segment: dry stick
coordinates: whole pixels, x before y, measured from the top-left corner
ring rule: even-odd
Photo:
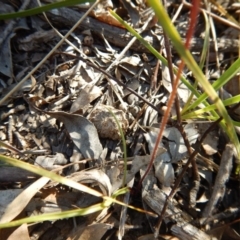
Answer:
[[[168,104],[167,105],[167,110],[162,120],[162,122],[160,126],[160,131],[158,135],[152,155],[151,159],[146,172],[140,182],[142,183],[143,179],[148,173],[150,170],[152,166],[157,153],[157,151],[160,141],[161,141],[163,132],[167,122],[167,120],[169,116],[173,102],[177,93],[177,89],[180,78],[181,73],[183,68],[185,64],[183,60],[181,60],[181,61],[177,74],[176,78],[173,84],[174,87],[173,87]],[[192,8],[191,7],[190,18],[190,23],[189,28],[187,32],[185,46],[186,49],[189,49],[190,43],[191,40],[193,35],[196,23],[199,10],[200,2],[200,0],[195,0]],[[154,236],[157,237],[160,229],[163,217],[165,210],[164,213],[162,210],[162,213],[156,226]],[[193,162],[195,158],[190,158],[191,162]],[[166,204],[165,211],[166,209],[167,205],[167,201],[166,199],[165,206]]]
[[[212,4],[216,6],[219,13],[227,17],[229,20],[237,25],[238,25],[238,23],[234,17],[230,15],[224,7],[222,7],[222,5],[216,1],[214,0],[209,0]]]
[[[79,30],[83,30],[90,29],[92,33],[98,35],[102,35],[102,29],[104,29],[104,36],[108,41],[116,46],[121,47],[125,47],[128,43],[132,37],[132,36],[127,30],[109,25],[93,18],[89,17],[83,21],[78,27]],[[71,26],[83,16],[83,12],[78,12],[72,9],[68,8],[61,8],[56,11],[51,11],[47,13],[52,22],[57,22],[64,25]],[[239,39],[219,38],[221,39],[217,39],[219,48],[223,52],[237,52],[239,45]],[[156,50],[159,46],[159,42],[155,36],[151,33],[145,32],[143,34],[143,38],[150,43]],[[199,38],[193,38],[191,44],[191,49],[197,51],[201,51],[204,39]],[[142,45],[137,42],[130,48],[133,50],[139,52],[150,52]],[[213,43],[214,42],[210,41],[210,49],[213,49]],[[185,38],[183,36],[182,41],[185,42]],[[240,29],[239,25],[237,29]],[[173,49],[174,53],[176,51]]]
[[[186,134],[182,125],[182,122],[180,110],[180,105],[178,96],[176,96],[175,101],[175,107],[177,118],[177,127],[179,130],[183,138],[189,154],[190,156],[192,153],[192,151],[191,146],[186,136]],[[166,53],[167,57],[168,65],[169,72],[172,86],[173,89],[174,87],[174,74],[172,60],[171,55],[172,57],[171,50],[169,39],[166,35],[164,31],[163,34],[165,43]],[[196,163],[196,161],[193,161],[192,164],[194,180],[198,182],[200,180]],[[163,1],[165,6],[166,8],[166,2],[165,0]]]
[[[180,110],[180,105],[178,95],[177,95],[175,99],[175,107],[177,118],[177,127],[181,134],[183,138],[185,144],[187,148],[188,154],[191,155],[192,153],[192,149],[190,144],[187,138],[187,136],[182,125],[182,120]],[[193,174],[194,184],[193,188],[191,189],[190,196],[190,201],[191,205],[195,205],[196,200],[196,195],[198,191],[199,187],[200,177],[198,171],[197,165],[195,159],[193,159],[192,164],[192,170]],[[169,72],[172,85],[172,89],[174,86],[174,74],[172,64],[172,60],[171,55],[172,57],[170,43],[168,38],[165,33],[163,33],[164,37],[166,50],[168,65]],[[165,6],[166,8],[166,0],[163,1]]]
[[[207,10],[200,8],[200,12],[203,12],[207,13],[207,14],[215,19],[220,22],[236,29],[239,31],[240,30],[240,26],[234,22],[232,22],[217,15]],[[189,3],[184,0],[183,3],[186,7],[191,8],[192,6],[193,5]]]
[[[211,131],[222,121],[223,117],[221,117],[217,120],[211,125],[209,127],[204,133],[200,139],[195,149],[190,156],[182,171],[179,175],[170,193],[166,198],[165,204],[164,205],[158,222],[162,222],[164,215],[168,205],[168,200],[174,196],[177,189],[188,167],[193,160],[197,155],[199,151],[200,147],[202,143],[209,133]],[[240,103],[239,103],[229,110],[232,112],[240,106]],[[160,231],[159,230],[160,226],[157,225],[155,233]]]
[[[153,150],[149,164],[142,178],[139,182],[138,187],[139,190],[141,186],[144,179],[147,175],[153,166],[154,160],[156,157],[159,144],[162,139],[163,132],[168,121],[173,103],[175,99],[175,97],[177,93],[177,89],[179,82],[181,73],[183,68],[185,64],[183,61],[181,61],[177,74],[175,81],[174,80],[172,91],[168,102],[166,111],[160,124],[160,130]],[[189,48],[191,39],[193,35],[194,30],[199,7],[199,0],[195,0],[197,4],[192,8],[191,15],[191,20],[187,35],[185,46],[186,50],[187,49]]]
[[[213,215],[206,220],[206,224],[204,223],[205,225],[208,224],[213,223],[211,226],[211,231],[217,229],[219,229],[219,227],[231,226],[233,224],[240,222],[240,219],[237,219],[232,221],[228,223],[225,223],[230,219],[234,216],[236,216],[240,211],[239,207],[230,207],[224,211]],[[205,219],[200,219],[199,222],[201,225],[202,227],[202,222],[205,221]],[[226,220],[228,220],[227,221],[223,221]]]
[[[156,64],[154,72],[151,78],[151,82],[150,87],[151,85],[151,90],[156,90],[157,78],[157,77],[159,70],[160,61],[158,58],[157,63],[158,64]],[[162,48],[160,48],[159,52],[162,56]]]
[[[193,207],[196,205],[196,201],[197,195],[200,185],[200,176],[198,171],[198,167],[197,166],[195,157],[193,157],[191,162],[192,166],[193,180],[193,185],[191,189],[189,194],[190,202],[190,206]],[[189,154],[190,156],[192,153],[192,149],[190,144],[187,138],[186,132],[185,132],[183,127],[181,124],[179,127],[178,125],[178,130],[179,130],[182,136],[186,147]]]

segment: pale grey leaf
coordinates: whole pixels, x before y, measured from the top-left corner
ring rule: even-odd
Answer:
[[[171,156],[172,156],[172,161],[178,161],[188,156],[187,147],[186,149],[185,143],[181,134],[178,130],[177,128],[172,127],[170,128],[165,129],[163,134],[169,141],[168,143]],[[186,131],[187,138],[190,144],[192,144],[196,142],[198,135],[198,133],[193,124],[188,124],[184,127],[185,133]]]
[[[62,122],[63,122],[73,141],[76,146],[81,152],[85,158],[87,158],[98,159],[103,149],[99,139],[97,131],[94,125],[88,120],[82,116],[75,114],[71,114],[60,111],[56,112],[46,112],[46,113]]]
[[[79,182],[85,184],[89,183],[90,184],[94,183],[95,184],[97,183],[105,196],[110,196],[112,193],[112,185],[108,176],[101,170],[95,169],[93,169],[89,171],[83,171],[72,174],[71,179],[77,182]]]
[[[10,202],[11,203],[6,206],[5,205],[4,213],[0,221],[1,223],[8,222],[15,218],[26,206],[33,197],[49,180],[47,177],[41,177],[41,178],[37,180],[29,186],[24,190],[17,196],[11,201],[11,197],[10,196],[8,200],[8,204]],[[10,194],[15,194],[16,191],[15,190]]]

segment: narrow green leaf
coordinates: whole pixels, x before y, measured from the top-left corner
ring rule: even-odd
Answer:
[[[57,2],[48,4],[44,6],[39,7],[26,10],[14,13],[12,13],[0,14],[0,20],[5,20],[14,18],[25,17],[34,15],[54,9],[62,7],[71,6],[88,2],[95,2],[95,0],[64,0]]]
[[[39,175],[47,177],[53,180],[61,183],[68,186],[78,190],[81,191],[91,194],[98,197],[102,197],[104,196],[100,193],[82,184],[76,182],[70,179],[65,178],[53,172],[48,171],[44,169],[16,159],[4,156],[5,155],[0,155],[0,161],[2,161],[8,164],[10,164],[16,167],[18,167],[34,173]]]
[[[240,70],[240,58],[238,58],[219,78],[220,79],[216,80],[211,86],[208,82],[208,87],[209,85],[213,88],[217,91],[222,87],[236,75]],[[187,110],[193,109],[199,105],[201,103],[208,97],[208,96],[207,91],[200,96],[198,98]],[[203,87],[204,89],[204,86]]]
[[[216,92],[213,87],[208,81],[204,75],[196,62],[191,54],[189,50],[185,49],[184,45],[182,42],[181,38],[176,29],[171,22],[169,17],[160,1],[156,0],[148,0],[149,4],[151,5],[155,12],[158,18],[159,22],[168,36],[171,40],[173,45],[190,70],[192,71],[197,81],[199,82],[206,93],[211,100],[216,106],[219,113],[224,119],[224,123],[225,124],[221,123],[221,127],[225,130],[230,140],[235,146],[237,151],[238,158],[240,161],[240,146],[238,138],[232,121],[223,103]],[[237,66],[233,64],[231,74],[228,75],[233,75],[234,70],[238,72],[240,65]],[[217,116],[217,113],[212,112],[213,115]]]
[[[211,111],[216,110],[216,106],[215,103],[204,108],[194,111],[187,113],[182,115],[182,119],[199,118],[200,118],[200,116],[207,113],[209,114]],[[236,104],[240,102],[240,95],[236,95],[236,96],[229,98],[225,100],[223,100],[223,103],[225,107],[228,106],[232,106],[230,105]],[[213,119],[217,120],[216,118]]]
[[[124,187],[126,183],[127,166],[127,153],[126,142],[123,131],[122,130],[122,129],[118,120],[114,113],[112,112],[110,108],[108,108],[109,113],[110,112],[117,124],[118,128],[119,131],[121,136],[123,145],[124,159],[124,173],[122,187]]]
[[[99,203],[86,208],[71,210],[62,212],[50,213],[40,215],[36,216],[29,217],[18,220],[12,221],[8,223],[0,223],[0,229],[2,228],[15,227],[25,223],[34,223],[38,222],[55,220],[69,218],[73,217],[82,216],[88,215],[95,212],[100,211],[104,209],[103,203]]]

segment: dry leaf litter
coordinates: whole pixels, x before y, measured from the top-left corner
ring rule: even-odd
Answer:
[[[161,119],[172,88],[168,68],[160,63],[137,41],[132,41],[132,36],[108,12],[108,8],[115,10],[143,36],[145,40],[164,53],[163,33],[161,27],[154,23],[154,15],[144,1],[108,1],[101,2],[67,39],[71,44],[64,42],[0,107],[0,153],[33,164],[89,186],[109,196],[121,188],[124,174],[123,143],[115,118],[116,117],[126,139],[127,153],[126,185],[130,188],[135,189],[146,170],[157,136]],[[174,120],[176,113],[173,106],[170,122],[165,130],[153,168],[142,183],[141,189],[134,194],[128,193],[118,200],[160,215],[167,200],[167,207],[157,239],[240,239],[239,224],[240,211],[239,198],[239,180],[234,175],[234,149],[218,126],[209,132],[200,147],[197,142],[212,123],[205,119],[184,121],[183,128],[192,149],[198,148],[196,160],[199,177],[194,191],[195,177],[191,165],[185,173],[173,198],[166,199],[189,157],[185,141]],[[100,212],[72,219],[49,221],[31,225],[24,224],[10,231],[0,230],[0,239],[30,239],[34,240],[63,239],[153,239],[157,218],[115,204]],[[16,167],[0,166],[0,209],[1,223],[24,217],[88,207],[103,200],[72,189]],[[0,54],[0,97],[2,98],[18,84],[52,49],[61,39],[42,14],[18,20],[1,21]],[[213,81],[219,77],[237,56],[239,42],[238,37],[239,31],[213,18],[217,39],[210,38],[208,67],[204,69],[209,80]],[[87,11],[89,3],[47,12],[48,19],[61,34],[65,35],[69,30]],[[178,1],[167,1],[167,10],[184,41],[189,19],[188,3],[182,4]],[[200,58],[205,34],[204,16],[200,15],[191,50],[197,62]],[[39,6],[36,1],[5,1],[1,0],[1,13]],[[222,90],[226,97],[239,94],[238,75]],[[178,87],[178,95],[181,109],[183,109],[191,93],[182,82]],[[238,5],[232,1],[220,2],[230,14],[237,16]],[[182,74],[193,84],[194,78],[186,68]],[[179,58],[173,48],[172,61],[176,66],[179,62]],[[220,15],[213,5],[211,10],[215,15]],[[238,121],[238,108],[232,116]],[[87,61],[78,59],[79,52]],[[112,78],[102,73],[99,69],[106,71]],[[154,108],[141,99],[145,98]],[[132,88],[139,96],[131,93]],[[115,79],[119,80],[123,85],[118,84]],[[205,8],[203,1],[201,6]]]

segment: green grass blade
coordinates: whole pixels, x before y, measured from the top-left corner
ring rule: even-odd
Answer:
[[[204,66],[204,65],[208,52],[210,40],[209,41],[210,37],[210,27],[209,20],[207,15],[204,11],[202,12],[205,20],[205,28],[204,35],[205,33],[203,47],[200,59],[199,66],[202,70]]]
[[[86,208],[71,210],[62,212],[50,213],[40,215],[36,216],[29,217],[18,220],[13,221],[6,223],[0,223],[0,229],[2,228],[15,227],[25,223],[33,223],[45,221],[49,221],[62,219],[80,216],[83,216],[88,215],[95,212],[103,210],[105,206],[103,206],[103,203],[99,203]]]
[[[25,17],[38,14],[44,12],[54,9],[62,7],[71,6],[88,2],[95,2],[95,0],[65,0],[57,2],[48,4],[44,6],[34,8],[18,12],[14,13],[12,13],[0,14],[0,20],[5,20],[14,18]]]
[[[104,196],[100,193],[82,184],[76,182],[70,179],[65,178],[53,172],[48,171],[44,169],[16,159],[4,156],[5,155],[0,155],[0,163],[1,161],[10,165],[21,168],[39,175],[47,177],[54,181],[56,181],[63,184],[78,190],[81,191],[91,194],[98,197],[102,197]]]
[[[109,10],[112,15],[124,26],[127,30],[141,42],[153,55],[157,58],[166,66],[168,65],[168,63],[166,59],[150,44],[145,40],[143,39],[141,35],[136,32],[133,28],[122,19],[114,12],[110,10]],[[195,96],[200,96],[200,94],[188,81],[184,76],[181,76],[181,80],[189,89],[189,90],[193,92]],[[176,75],[177,71],[177,68],[174,68],[174,72]]]
[[[240,58],[238,58],[224,73],[220,76],[218,80],[217,80],[212,84],[212,88],[214,88],[216,92],[217,91],[222,87],[236,75],[240,70]],[[201,103],[208,97],[208,94],[205,92],[190,106],[189,107],[187,110],[193,109],[195,108]],[[210,85],[209,83],[208,85]]]
[[[204,90],[213,103],[215,103],[217,109],[219,113],[224,119],[224,126],[222,123],[221,125],[226,132],[230,140],[235,146],[237,151],[238,159],[240,159],[240,146],[238,138],[232,121],[223,103],[216,92],[213,87],[208,81],[204,75],[196,62],[191,54],[189,50],[185,49],[184,45],[182,42],[181,38],[176,29],[171,22],[171,21],[163,6],[160,1],[156,0],[148,0],[149,4],[151,5],[155,12],[158,18],[159,22],[168,36],[171,40],[173,45],[190,70],[194,73],[193,74]],[[236,66],[236,63],[231,71],[233,74],[234,70],[240,69],[240,65]]]
[[[219,111],[220,115],[223,116],[223,121],[219,123],[222,128],[228,135],[230,140],[235,146],[237,151],[238,159],[240,159],[240,147],[238,138],[234,128],[234,125],[225,108],[223,104],[219,98],[216,92],[211,85],[207,80],[203,74],[201,70],[191,55],[189,51],[185,51],[184,45],[182,44],[181,39],[179,35],[176,30],[171,30],[173,26],[167,14],[165,13],[163,18],[160,13],[158,16],[162,17],[163,22],[165,20],[165,16],[168,20],[166,25],[165,23],[165,27],[170,30],[170,39],[173,40],[174,46],[179,49],[179,54],[183,54],[183,58],[189,68],[193,72],[196,77],[197,81],[200,82],[206,92],[216,104],[216,108],[221,111]],[[125,22],[115,13],[112,11],[110,11],[113,16],[131,33],[152,53],[159,59],[161,60],[163,64],[167,65],[167,61],[148,43],[132,28]],[[183,77],[181,77],[181,81],[193,92],[195,96],[199,97],[200,93]],[[214,115],[210,118],[218,119],[219,117],[218,113],[212,110],[211,114]],[[156,2],[156,6],[153,6],[154,10],[158,8],[159,2],[153,1],[149,1],[152,5]],[[204,100],[203,103],[205,106],[209,106],[209,103]],[[174,69],[175,74],[178,69]],[[164,11],[163,7],[160,12]],[[240,164],[239,166],[239,172],[240,170]]]
[[[54,181],[61,183],[70,187],[87,193],[102,198],[103,202],[86,208],[67,211],[66,212],[46,214],[34,217],[23,219],[8,223],[1,223],[0,228],[15,226],[19,225],[23,223],[27,223],[37,221],[41,221],[46,220],[72,217],[76,216],[85,215],[98,211],[110,206],[113,202],[140,212],[148,214],[155,217],[157,216],[154,213],[140,209],[130,205],[128,205],[117,200],[116,198],[119,194],[123,194],[127,192],[129,188],[124,188],[120,189],[113,194],[113,197],[104,196],[103,194],[96,191],[84,185],[67,178],[61,176],[49,171],[15,159],[1,155],[0,156],[0,163],[2,162],[13,166],[21,168],[26,170],[49,178]]]
[[[198,118],[202,115],[210,112],[211,111],[216,110],[216,106],[215,103],[204,108],[193,111],[182,115],[182,119],[187,119]],[[223,100],[223,103],[225,107],[228,106],[232,106],[230,105],[236,104],[240,102],[240,95],[236,95],[236,96],[229,98],[225,100]],[[217,120],[216,118],[213,119]]]
[[[123,180],[122,187],[124,187],[126,183],[127,166],[127,153],[126,142],[123,131],[122,130],[122,129],[118,120],[114,113],[112,112],[110,108],[108,108],[109,113],[110,112],[117,124],[118,128],[119,131],[121,136],[123,145],[124,159],[124,171]]]

